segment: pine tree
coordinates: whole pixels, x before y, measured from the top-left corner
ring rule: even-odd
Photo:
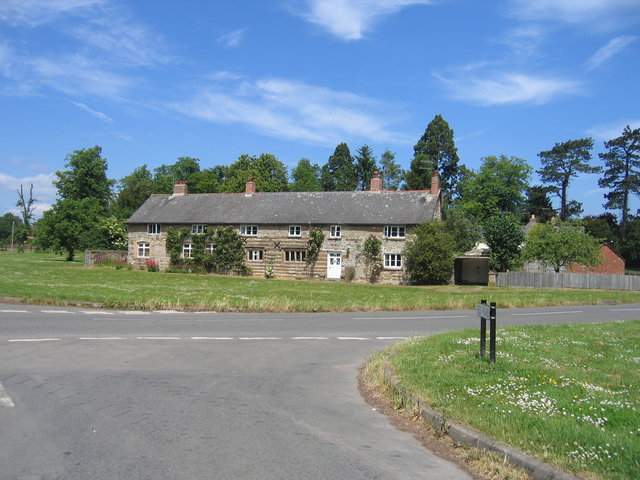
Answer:
[[[454,132],[439,113],[428,125],[423,135],[414,147],[414,157],[406,177],[406,189],[411,190],[429,189],[434,171],[438,171],[440,176],[440,187],[446,194],[456,189],[459,171],[459,159],[454,141]]]
[[[395,154],[389,150],[386,150],[381,156],[380,162],[381,172],[381,177],[383,181],[383,188],[389,190],[398,190],[406,173],[395,160]]]
[[[631,130],[630,126],[625,126],[621,136],[606,142],[605,147],[609,150],[605,153],[600,153],[599,157],[604,161],[606,167],[602,177],[598,182],[599,186],[610,190],[605,196],[607,202],[603,205],[605,209],[621,209],[621,227],[625,226],[628,220],[630,195],[640,195],[640,128]]]
[[[567,190],[572,178],[581,173],[597,173],[601,168],[593,167],[589,164],[591,157],[590,151],[593,147],[593,138],[583,138],[555,144],[551,150],[543,151],[538,154],[540,158],[543,168],[537,171],[541,178],[542,182],[550,184],[552,190],[560,197],[560,217],[563,221],[570,217],[572,212],[581,211],[581,206],[577,201],[569,202],[567,198]]]
[[[321,180],[323,191],[352,191],[356,189],[357,185],[357,176],[353,158],[350,153],[349,146],[345,143],[340,143],[336,148],[333,155],[332,154],[327,163],[322,167]]]
[[[365,144],[357,150],[357,154],[355,156],[355,165],[359,190],[367,190],[369,187],[371,178],[378,169],[376,164],[376,160],[369,146]]]

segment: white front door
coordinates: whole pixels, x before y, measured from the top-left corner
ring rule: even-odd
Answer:
[[[327,278],[332,279],[337,279],[341,278],[341,274],[342,270],[341,265],[341,253],[337,252],[329,252],[327,256]]]

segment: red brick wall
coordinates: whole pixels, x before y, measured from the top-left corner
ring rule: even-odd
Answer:
[[[625,265],[624,260],[609,247],[606,245],[602,245],[600,251],[600,257],[603,261],[600,265],[593,267],[588,267],[581,265],[573,264],[568,268],[568,272],[573,273],[589,273],[612,274],[625,274]]]

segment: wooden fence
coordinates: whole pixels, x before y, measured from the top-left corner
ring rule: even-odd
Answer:
[[[585,274],[571,273],[535,272],[505,272],[497,274],[497,285],[503,287],[540,288],[569,288],[592,289],[623,290],[640,290],[640,275]]]

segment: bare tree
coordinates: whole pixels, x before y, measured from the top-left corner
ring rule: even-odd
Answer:
[[[26,199],[23,190],[23,185],[21,185],[19,190],[17,190],[18,196],[19,198],[16,206],[20,207],[24,225],[25,227],[29,228],[31,220],[34,216],[35,204],[38,200],[33,198],[33,184],[30,184],[29,195],[28,199]]]

